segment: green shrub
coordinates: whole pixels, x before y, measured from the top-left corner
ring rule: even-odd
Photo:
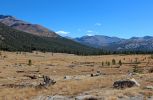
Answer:
[[[121,67],[122,65],[122,61],[120,59],[118,63]]]
[[[153,59],[153,54],[149,57],[152,59]]]
[[[30,58],[28,61],[28,65],[31,66],[32,64],[32,60]]]
[[[139,66],[135,65],[133,68],[133,72],[136,73],[142,73],[142,70],[137,67]]]
[[[104,62],[102,62],[102,66],[104,66]]]
[[[107,62],[107,65],[110,66],[110,62]]]
[[[112,59],[112,65],[115,65],[116,63],[115,59]]]

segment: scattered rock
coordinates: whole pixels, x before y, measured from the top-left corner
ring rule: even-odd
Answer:
[[[66,80],[70,80],[74,78],[71,76],[64,76],[65,81]]]
[[[146,86],[145,89],[153,90],[153,86]]]
[[[75,99],[71,99],[65,96],[56,95],[54,96],[38,96],[32,99],[33,100],[73,100]]]
[[[119,89],[127,88],[131,88],[131,87],[135,86],[135,82],[128,80],[122,80],[114,82],[113,87]]]
[[[79,96],[75,97],[75,100],[97,100],[99,99],[94,96],[90,95],[82,95],[84,96]]]
[[[49,96],[47,100],[69,100],[67,97],[63,96],[56,95],[54,96]]]
[[[136,86],[140,86],[140,84],[133,78],[131,79],[122,80],[116,81],[114,82],[113,87],[118,89],[129,88]]]
[[[92,72],[91,77],[98,76],[102,75],[102,73],[100,71],[97,71],[97,73],[94,73],[94,74]],[[104,75],[104,74],[103,75]]]
[[[39,84],[36,85],[27,83],[19,84],[2,84],[1,86],[9,88],[24,88],[28,87],[39,88],[45,87],[46,88],[51,85],[53,85],[57,82],[55,81],[52,79],[51,79],[47,76],[43,76],[43,82],[38,85]],[[34,78],[36,77],[31,77]],[[35,82],[35,84],[36,84],[36,83]]]

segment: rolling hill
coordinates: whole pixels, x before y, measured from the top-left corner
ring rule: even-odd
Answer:
[[[40,36],[47,37],[56,37],[60,36],[58,35],[53,31],[46,28],[40,25],[36,24],[32,24],[28,22],[26,22],[22,20],[20,20],[12,16],[8,15],[0,15],[0,22],[15,29],[25,32]]]
[[[1,50],[14,51],[30,51],[30,52],[34,50],[41,51],[47,52],[45,51],[54,52],[67,53],[76,54],[80,55],[79,54],[83,55],[92,54],[96,52],[98,52],[98,50],[96,49],[85,46],[73,41],[72,40],[61,37],[60,36],[52,38],[53,37],[44,37],[24,32],[14,29],[13,28],[2,23],[0,23],[0,48]]]

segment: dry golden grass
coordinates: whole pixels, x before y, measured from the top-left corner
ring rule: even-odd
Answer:
[[[72,96],[80,94],[85,93],[98,96],[110,96],[109,100],[118,100],[115,98],[119,95],[125,95],[127,96],[132,95],[136,95],[139,93],[148,93],[148,91],[143,89],[146,85],[153,85],[152,73],[148,73],[148,69],[153,67],[153,60],[148,57],[151,55],[113,55],[91,56],[79,56],[67,54],[61,54],[57,53],[53,55],[53,57],[51,53],[44,53],[38,52],[38,54],[34,53],[24,53],[18,54],[15,52],[1,52],[2,56],[0,58],[0,99],[5,100],[13,100],[12,97],[16,100],[28,100],[32,97],[40,95],[59,95]],[[21,84],[25,83],[34,84],[38,84],[43,80],[39,78],[34,80],[24,76],[27,75],[35,75],[39,76],[42,75],[46,75],[57,81],[56,85],[51,86],[46,89],[24,88],[18,89],[20,88],[8,88],[1,86],[4,84]],[[143,72],[137,75],[134,75],[134,77],[141,85],[141,87],[132,88],[123,90],[118,90],[111,88],[114,81],[127,78],[128,72],[133,70],[133,66],[137,65],[136,66],[143,70]],[[124,64],[120,68],[118,64],[107,66],[106,64],[102,66],[102,62],[112,62],[114,58],[117,64],[120,59]],[[96,73],[98,70],[107,75],[103,75],[95,77],[90,77],[90,73]],[[65,81],[64,76],[69,76],[73,78]],[[32,65],[28,67],[28,60],[32,60]],[[141,64],[130,64],[136,60]],[[150,90],[149,95],[153,94]],[[16,71],[25,71],[19,73]]]

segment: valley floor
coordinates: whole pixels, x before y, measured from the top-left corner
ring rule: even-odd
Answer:
[[[99,100],[153,100],[153,88],[146,88],[146,86],[153,86],[153,74],[151,70],[153,67],[153,59],[151,59],[150,55],[112,55],[90,56],[79,56],[70,54],[50,53],[45,53],[37,52],[31,53],[9,52],[5,52],[1,51],[0,58],[0,100],[44,100],[48,98],[48,100],[54,96],[62,96],[61,98],[73,99],[80,96],[91,96],[99,98]],[[135,86],[135,87],[123,89],[114,89],[113,84],[115,81],[120,80],[127,79],[129,72],[133,72],[135,74],[132,76],[140,85],[140,87]],[[42,81],[42,75],[48,76],[56,81],[56,83],[46,88],[22,87],[17,87],[18,85],[26,86],[30,85],[35,86],[39,85]],[[115,64],[112,65],[112,59],[115,59]],[[121,67],[118,63],[120,59],[122,63]],[[16,87],[15,87],[11,87],[12,83]],[[31,78],[30,76],[35,76],[35,78]],[[95,76],[91,77],[91,75],[92,74]]]

